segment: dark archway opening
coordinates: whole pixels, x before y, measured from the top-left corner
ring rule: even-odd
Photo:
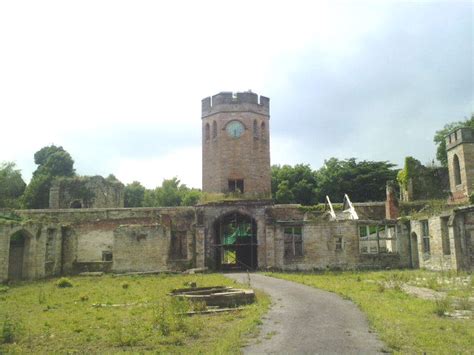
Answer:
[[[257,248],[257,225],[254,219],[240,213],[231,213],[220,218],[214,225],[215,231],[215,239],[214,243],[216,260],[215,264],[217,269],[222,271],[235,270],[254,270],[258,267]]]
[[[82,208],[82,204],[81,201],[77,200],[75,200],[70,204],[70,208],[76,209],[80,209]]]
[[[26,237],[22,231],[19,231],[12,235],[10,239],[9,255],[8,276],[8,280],[19,280],[23,278],[23,270],[25,249],[26,241]]]

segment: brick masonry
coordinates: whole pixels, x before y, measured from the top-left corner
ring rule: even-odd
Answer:
[[[259,101],[259,95],[249,92],[233,94],[224,92],[202,100],[202,146],[203,174],[203,192],[228,193],[228,179],[236,180],[240,179],[244,180],[244,191],[247,196],[260,197],[269,197],[271,192],[270,142],[269,127],[269,99],[261,96]],[[244,127],[244,132],[239,138],[231,137],[226,130],[227,123],[235,120],[241,122]]]

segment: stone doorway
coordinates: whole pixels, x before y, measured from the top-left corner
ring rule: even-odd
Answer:
[[[249,216],[236,212],[225,215],[218,219],[214,225],[214,232],[215,238],[214,242],[215,254],[215,264],[217,269],[222,271],[233,270],[255,270],[258,266],[258,260],[257,255],[258,251],[257,238],[257,225],[254,219]]]
[[[420,267],[419,263],[418,244],[418,238],[416,233],[412,231],[410,238],[410,249],[411,267],[415,269],[417,269]]]
[[[10,239],[9,255],[8,276],[8,280],[19,280],[24,278],[24,259],[25,251],[26,247],[27,237],[22,231],[20,231],[13,234]]]

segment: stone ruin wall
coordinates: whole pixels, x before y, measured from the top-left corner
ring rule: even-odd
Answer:
[[[363,254],[359,252],[358,226],[362,224],[384,224],[386,220],[354,220],[330,221],[326,212],[308,212],[296,205],[272,205],[267,201],[236,201],[195,207],[61,210],[39,210],[17,211],[21,216],[33,222],[0,224],[0,280],[5,280],[8,276],[9,237],[16,231],[23,230],[28,234],[27,253],[24,269],[24,277],[32,279],[63,274],[73,274],[88,271],[118,272],[183,270],[192,267],[213,266],[214,223],[227,214],[236,212],[251,216],[257,224],[258,264],[260,269],[308,270],[410,267],[409,238],[406,230],[398,235],[399,254]],[[284,256],[284,228],[289,225],[301,226],[303,231],[303,257],[287,260]],[[181,257],[173,257],[170,250],[177,233],[181,233],[186,243]],[[336,238],[342,238],[343,248],[336,250]],[[112,260],[103,259],[111,252]],[[374,205],[376,212],[384,206]],[[366,212],[360,211],[362,215],[371,209],[365,205]]]

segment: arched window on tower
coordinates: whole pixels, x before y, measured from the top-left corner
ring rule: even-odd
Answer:
[[[454,175],[455,185],[459,185],[462,183],[461,176],[460,165],[458,156],[455,153],[453,160],[453,167]]]
[[[254,120],[253,123],[253,132],[254,138],[258,138],[259,137],[258,130],[258,125],[257,120]]]
[[[212,136],[214,140],[217,136],[217,125],[216,121],[213,121],[212,128]]]
[[[262,122],[261,124],[261,128],[260,135],[262,139],[265,139],[266,138],[266,134],[265,127],[266,129],[265,122]]]
[[[205,128],[205,139],[207,142],[210,138],[210,127],[209,123],[206,123]]]

